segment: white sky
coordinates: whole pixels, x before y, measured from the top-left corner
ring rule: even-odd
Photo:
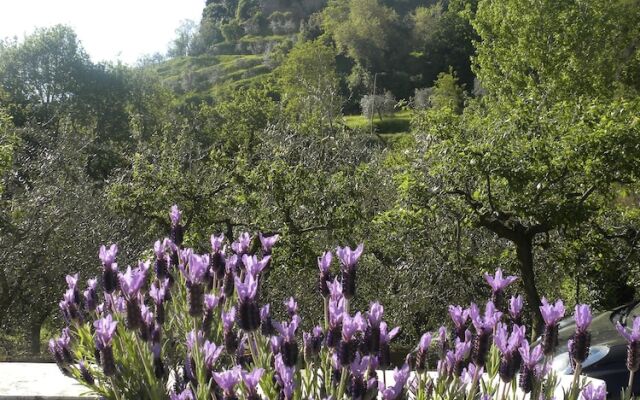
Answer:
[[[183,20],[189,19],[199,22],[206,0],[0,0],[0,38],[16,36],[20,39],[33,31],[35,27],[51,26],[59,23],[68,25],[73,28],[86,51],[94,62],[109,60],[132,64],[143,55],[158,52],[165,54],[169,43],[175,36],[175,30]]]

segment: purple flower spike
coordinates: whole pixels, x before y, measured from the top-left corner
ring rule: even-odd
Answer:
[[[233,369],[224,371],[220,373],[213,373],[213,377],[217,384],[223,389],[225,396],[234,396],[234,389],[236,385],[237,385],[241,378],[241,374],[240,373],[241,369],[238,365]]]
[[[531,349],[528,342],[525,338],[518,349],[522,359],[523,364],[532,370],[543,358],[543,353],[541,345],[537,345],[535,348]]]
[[[518,279],[516,276],[503,277],[503,272],[499,267],[496,271],[494,276],[485,273],[484,276],[487,282],[491,286],[493,293],[504,291],[504,289]]]
[[[223,245],[225,237],[224,234],[220,234],[219,236],[211,235],[210,239],[212,250],[213,253],[217,253],[222,251],[223,249]]]
[[[511,317],[516,323],[520,322],[522,314],[523,307],[524,305],[522,295],[512,296],[510,300],[509,313]]]
[[[262,250],[264,255],[268,255],[271,254],[272,249],[275,244],[278,240],[279,239],[279,235],[274,235],[266,237],[264,236],[260,233],[259,235],[259,239],[261,243]]]
[[[179,209],[177,205],[173,205],[171,208],[170,213],[170,217],[171,223],[173,226],[177,226],[180,222],[181,221],[182,213]]]
[[[238,255],[242,255],[247,253],[248,252],[251,241],[251,237],[248,232],[245,232],[241,234],[236,242],[233,242],[231,246],[233,251]]]
[[[451,318],[456,328],[464,326],[469,316],[469,310],[464,309],[460,306],[449,305],[448,311]]]
[[[100,349],[103,349],[111,346],[111,343],[117,327],[117,321],[113,321],[111,315],[107,315],[106,317],[98,320],[94,322],[94,325],[96,333],[96,343]]]
[[[423,334],[419,342],[419,350],[426,351],[428,350],[431,344],[432,340],[432,334],[429,332]]]
[[[345,314],[343,318],[343,328],[342,330],[343,340],[348,341],[352,339],[357,332],[363,332],[366,327],[366,323],[360,312],[351,317]]]
[[[257,287],[258,285],[256,280],[252,274],[246,274],[243,281],[239,278],[235,276],[235,284],[237,291],[240,302],[250,302],[254,301],[257,291]]]
[[[284,304],[290,317],[297,314],[298,309],[298,305],[294,298],[292,297],[291,297],[285,301]]]
[[[342,264],[344,268],[353,269],[357,263],[360,257],[363,252],[363,245],[362,243],[354,250],[347,246],[343,247],[345,248],[337,247],[336,253]]]
[[[204,334],[202,331],[198,330],[199,331],[192,330],[187,334],[186,341],[188,351],[191,352],[196,344],[199,346],[197,347],[201,346],[204,341]]]
[[[146,275],[144,271],[139,268],[133,269],[129,266],[124,274],[119,274],[119,279],[121,288],[124,294],[130,299],[134,298],[138,293],[145,281]]]
[[[257,387],[260,381],[260,380],[264,373],[264,369],[260,368],[257,368],[250,372],[241,371],[242,380],[250,396],[254,396],[257,395]]]
[[[591,323],[592,319],[592,314],[589,306],[585,304],[575,305],[575,312],[574,316],[576,324],[576,330],[582,332],[587,331]]]
[[[565,313],[565,309],[562,300],[557,300],[554,305],[550,304],[544,297],[542,300],[542,305],[540,308],[542,315],[544,321],[547,326],[554,326],[563,318]]]
[[[103,244],[100,248],[99,257],[104,267],[110,267],[115,261],[118,249],[116,244],[112,244],[108,249]]]
[[[247,271],[255,277],[257,277],[268,265],[270,260],[270,256],[264,256],[259,262],[256,255],[250,256],[245,253],[242,257],[243,263]]]
[[[569,350],[571,357],[575,363],[581,363],[585,361],[589,354],[590,349],[591,335],[588,331],[589,326],[592,320],[592,316],[591,311],[588,305],[580,304],[582,305],[576,305],[574,317],[576,325],[576,330],[571,339],[572,345]]]
[[[170,400],[194,400],[194,396],[190,388],[187,388],[179,394],[179,395],[173,392],[170,395]]]
[[[202,283],[209,265],[209,255],[205,254],[206,255],[189,254],[188,261],[189,265],[188,267],[188,271],[186,275],[187,280],[192,284],[197,284]]]
[[[335,278],[333,282],[328,282],[327,284],[331,298],[336,300],[342,298],[343,296],[343,290],[342,285],[338,280],[338,278]]]
[[[318,267],[321,273],[326,275],[329,271],[330,265],[332,261],[332,254],[330,251],[326,251],[321,257],[318,257]]]
[[[233,307],[227,312],[222,312],[221,317],[222,317],[223,327],[225,331],[230,331],[233,327],[235,321],[236,311],[235,307]]]
[[[594,383],[590,383],[583,388],[580,396],[580,400],[606,400],[607,392],[605,384],[595,385]]]
[[[383,316],[384,310],[383,306],[379,302],[375,302],[370,305],[369,313],[368,311],[368,317],[369,323],[372,328],[379,328]]]
[[[636,316],[633,321],[631,332],[627,331],[624,326],[617,322],[616,324],[616,328],[621,336],[623,336],[629,343],[640,342],[640,316]]]
[[[382,395],[382,400],[398,400],[403,398],[404,392],[404,388],[406,384],[410,374],[410,370],[409,365],[405,364],[401,369],[395,368],[393,374],[394,385],[389,387],[385,388],[383,382],[379,382],[379,389]]]
[[[206,294],[204,297],[204,302],[205,308],[208,312],[216,308],[219,304],[221,299],[220,296],[218,296],[211,294]]]
[[[469,315],[474,326],[477,332],[479,333],[483,331],[487,332],[491,332],[496,324],[500,320],[502,313],[496,310],[495,306],[493,302],[489,301],[486,305],[485,310],[484,317],[480,317],[480,312],[477,305],[472,303],[469,309]]]
[[[277,323],[274,324],[276,328],[284,340],[292,343],[295,339],[295,334],[299,325],[300,321],[300,317],[296,315],[292,319],[290,323],[287,322]]]
[[[69,289],[76,289],[77,283],[79,276],[79,274],[77,273],[73,275],[66,275],[66,277],[65,278]]]
[[[211,342],[207,340],[204,344],[203,347],[204,360],[205,364],[208,369],[213,370],[214,367],[217,360],[220,356],[222,352],[223,348],[220,346],[216,346],[215,343]]]

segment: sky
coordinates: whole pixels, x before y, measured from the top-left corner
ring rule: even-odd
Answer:
[[[108,61],[120,61],[132,65],[142,56],[158,52],[165,55],[169,44],[175,36],[175,31],[183,21],[188,19],[199,22],[206,0],[0,0],[0,38],[17,36],[19,40],[31,32],[37,27],[45,27],[63,23],[72,27],[93,62]]]

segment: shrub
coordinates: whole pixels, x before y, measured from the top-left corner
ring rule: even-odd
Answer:
[[[376,114],[382,119],[382,115],[389,115],[393,113],[396,103],[395,98],[391,92],[387,91],[384,95],[366,95],[361,99],[360,104],[363,116],[370,118]]]
[[[286,303],[288,318],[281,322],[273,320],[269,304],[261,306],[261,278],[271,267],[271,250],[278,238],[259,235],[259,243],[246,232],[229,246],[225,246],[223,235],[211,237],[211,251],[201,255],[181,245],[184,233],[179,210],[174,206],[171,213],[171,236],[154,244],[154,260],[142,261],[122,274],[116,264],[117,246],[101,247],[100,254],[103,270],[99,289],[97,279],[90,279],[86,290],[81,293],[77,275],[67,277],[68,289],[59,305],[67,324],[59,338],[51,339],[49,348],[62,372],[78,380],[96,394],[109,399],[311,399],[332,398],[372,399],[379,395],[384,399],[485,399],[498,394],[499,387],[506,398],[523,398],[523,392],[533,398],[550,398],[557,382],[555,375],[549,372],[549,357],[555,350],[559,322],[565,311],[561,300],[553,304],[543,301],[542,310],[547,325],[541,343],[531,348],[525,337],[525,328],[522,324],[523,299],[517,295],[506,301],[506,289],[517,277],[504,277],[499,269],[494,276],[484,275],[493,292],[482,314],[478,305],[448,307],[454,326],[450,334],[444,326],[434,335],[426,332],[401,368],[394,369],[394,382],[387,387],[375,370],[390,368],[389,344],[400,332],[399,326],[391,329],[383,319],[385,311],[380,303],[371,303],[368,311],[353,313],[349,305],[357,293],[356,271],[364,246],[339,248],[335,252],[340,264],[340,274],[332,269],[334,253],[326,252],[318,260],[319,276],[317,288],[325,318],[317,327],[301,334],[297,305],[292,297]],[[577,371],[588,355],[590,311],[586,304],[576,306],[576,326],[571,355]],[[607,391],[587,385],[583,394],[584,399],[604,400]],[[575,400],[582,385],[577,378],[564,398]],[[640,336],[640,332],[624,333],[630,342]],[[427,374],[426,370],[437,366],[438,376]],[[514,392],[518,369],[520,393]],[[440,362],[431,363],[434,354],[440,355]]]

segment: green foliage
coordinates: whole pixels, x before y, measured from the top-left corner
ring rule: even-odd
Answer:
[[[288,56],[276,72],[281,96],[281,100],[290,119],[301,126],[313,127],[317,131],[325,127],[332,128],[340,112],[343,100],[340,95],[339,80],[336,70],[334,49],[324,44],[320,40],[311,42],[299,42],[290,52]],[[309,128],[301,128],[305,130]]]
[[[373,71],[383,71],[388,64],[386,58],[395,46],[401,45],[395,40],[399,19],[397,13],[392,9],[379,3],[378,0],[352,0],[346,1],[331,0],[324,12],[323,29],[329,33],[336,43],[339,50],[347,54],[358,63]]]

